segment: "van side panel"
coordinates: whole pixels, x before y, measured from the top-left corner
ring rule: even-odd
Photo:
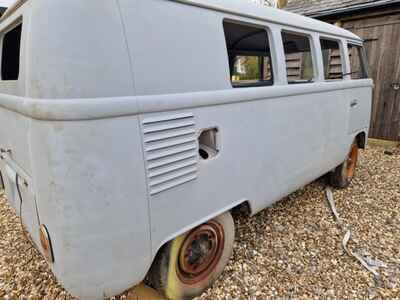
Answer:
[[[228,88],[230,84],[227,80],[229,74],[226,65],[227,58],[226,47],[219,47],[225,43],[222,27],[222,20],[216,17],[220,14],[216,12],[171,1],[150,0],[142,1],[120,0],[121,10],[134,68],[134,75],[137,95],[151,95],[203,91],[210,91]],[[212,65],[212,70],[208,67]]]
[[[152,248],[154,256],[161,245],[183,232],[244,201],[248,201],[254,214],[334,168],[344,160],[352,139],[347,133],[347,121],[349,117],[345,92],[341,90],[325,92],[299,92],[302,87],[313,86],[324,87],[325,83],[318,82],[313,84],[295,85],[284,87],[288,94],[275,98],[267,97],[280,87],[256,88],[265,92],[266,98],[255,101],[205,107],[142,115],[141,120],[143,139],[147,138],[148,130],[152,130],[151,120],[158,120],[154,128],[167,126],[164,135],[172,146],[165,149],[146,151],[149,145],[144,144],[150,201]],[[150,0],[145,2],[120,1],[134,68],[136,86],[138,95],[158,94],[187,93],[187,103],[191,102],[191,93],[201,90],[232,90],[230,79],[226,45],[222,22],[231,16],[169,1]],[[174,136],[181,130],[173,127],[187,124],[186,130],[194,129],[198,136],[203,129],[217,127],[218,133],[219,155],[207,161],[201,160],[193,147],[192,136],[185,136],[190,142],[176,145]],[[246,89],[236,89],[237,95],[245,95]],[[160,76],[154,81],[153,70]],[[157,57],[157,51],[162,48],[164,52]],[[337,109],[338,101],[342,101],[343,106]],[[136,11],[136,18],[129,18]],[[184,19],[176,20],[177,14]],[[192,160],[197,156],[196,165]],[[275,61],[275,65],[283,63]]]
[[[348,154],[353,137],[348,131],[350,113],[347,95],[350,90],[338,90],[332,93],[331,92],[331,97],[325,97],[325,95],[321,95],[319,105],[322,106],[324,118],[324,131],[323,133],[326,137],[325,154],[323,160],[323,164],[325,164],[326,172],[327,172],[336,167],[345,160],[346,155]],[[314,98],[314,95],[310,96]]]
[[[117,1],[101,0],[91,1],[73,0],[65,1],[43,0],[32,1],[31,19],[27,47],[29,59],[27,63],[27,96],[34,98],[84,98],[133,95],[132,72]]]
[[[216,157],[206,161],[199,159],[195,168],[193,180],[175,186],[171,189],[153,193],[150,200],[152,227],[152,242],[153,252],[158,250],[161,245],[184,231],[244,201],[249,201],[253,214],[272,204],[302,186],[307,184],[340,164],[344,159],[353,138],[346,133],[347,127],[328,128],[331,124],[325,121],[329,116],[329,106],[324,110],[323,101],[334,103],[336,98],[343,98],[343,91],[314,94],[308,94],[256,101],[200,108],[156,114],[145,115],[141,119],[166,118],[181,114],[193,114],[195,127],[198,134],[204,129],[217,127],[219,152]],[[191,172],[192,166],[159,178],[159,182],[166,178],[173,183],[186,171]],[[173,154],[178,146],[169,148],[171,161],[179,158]],[[328,150],[329,142],[336,144],[336,148],[332,148]],[[146,164],[155,164],[147,156]],[[149,157],[157,156],[157,153],[148,153]],[[191,150],[183,152],[190,156]],[[332,136],[327,135],[330,131]]]
[[[31,146],[34,157],[32,176],[35,182],[38,210],[41,223],[47,226],[52,241],[55,259],[53,270],[56,275],[73,295],[82,299],[101,299],[118,294],[142,280],[151,264],[149,221],[141,142],[137,117],[120,118],[86,121],[64,122],[32,121]]]
[[[363,87],[365,88],[360,88],[349,90],[347,92],[348,105],[350,112],[350,116],[349,120],[348,129],[349,134],[357,133],[363,130],[368,131],[370,124],[370,118],[372,110],[372,89]]]
[[[351,101],[356,94],[371,99],[370,80],[331,82],[323,82],[319,76],[313,84],[286,85],[284,58],[281,45],[275,48],[274,63],[280,73],[276,86],[247,89],[233,89],[230,80],[227,52],[222,23],[225,18],[237,18],[244,22],[263,24],[263,17],[256,20],[218,10],[204,9],[198,0],[169,1],[163,0],[99,0],[93,1],[71,0],[34,0],[21,7],[30,8],[24,17],[23,80],[9,87],[0,85],[1,93],[16,94],[22,97],[0,94],[0,119],[6,126],[0,127],[0,147],[12,149],[7,161],[0,161],[0,171],[7,176],[5,182],[7,194],[17,212],[20,204],[16,189],[16,173],[23,173],[28,184],[20,190],[24,203],[23,220],[37,244],[39,223],[47,226],[52,242],[55,259],[53,270],[62,283],[73,295],[83,299],[104,299],[120,293],[143,280],[161,246],[178,235],[245,201],[250,204],[252,212],[256,213],[334,168],[343,161],[356,133],[368,130],[368,101],[363,102],[359,110],[351,110]],[[218,155],[208,160],[200,159],[198,137],[204,129],[217,128]],[[280,10],[270,10],[273,17],[272,40],[280,43]],[[309,29],[317,22],[283,13],[299,22],[304,21]],[[322,24],[323,29],[346,34],[344,30]],[[227,0],[214,0],[207,3],[228,4]],[[240,7],[238,0],[230,7]],[[181,4],[189,2],[198,6]]]
[[[0,108],[0,118],[2,126],[0,126],[0,148],[10,152],[6,153],[1,153],[0,166],[0,171],[4,184],[5,191],[8,200],[17,215],[22,216],[23,222],[27,229],[30,233],[33,240],[36,244],[39,240],[38,231],[38,221],[36,216],[35,201],[35,191],[30,179],[32,172],[30,140],[30,129],[31,119],[25,116],[6,110]],[[20,203],[20,197],[16,186],[17,180],[17,172],[22,170],[25,176],[18,178],[21,196],[23,198],[24,204],[21,208]]]

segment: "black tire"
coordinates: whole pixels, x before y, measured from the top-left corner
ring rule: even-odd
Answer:
[[[3,176],[2,178],[2,174],[0,171],[0,190],[3,190],[5,186],[4,183]]]
[[[359,150],[358,143],[355,141],[352,145],[348,155],[345,161],[340,165],[332,172],[330,174],[330,185],[335,188],[339,188],[342,189],[348,187],[353,179],[355,175],[358,160],[358,156]]]
[[[166,297],[172,300],[191,299],[199,295],[212,285],[212,284],[221,274],[228,262],[232,254],[235,232],[234,222],[231,214],[227,212],[204,224],[178,237],[164,246],[159,252],[152,266],[148,277],[150,284]],[[211,252],[203,247],[205,241],[207,249],[214,245],[210,240],[206,229],[214,230],[214,226],[219,233],[223,231],[223,238],[218,238],[219,244],[217,254],[213,252],[211,255],[202,255]],[[203,257],[215,257],[212,261],[205,259],[205,261],[210,263],[208,267],[197,275],[192,275],[184,272],[182,265],[189,266],[197,265],[198,261],[203,261]],[[190,264],[182,263],[182,260],[189,263]],[[193,239],[196,235],[200,238]],[[199,264],[200,268],[205,264]],[[193,256],[195,262],[191,261]],[[185,254],[190,253],[190,255]]]

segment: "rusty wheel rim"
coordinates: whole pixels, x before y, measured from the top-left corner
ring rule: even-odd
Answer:
[[[349,180],[353,179],[355,172],[357,164],[358,158],[358,147],[356,143],[354,143],[350,151],[347,161],[347,168],[346,172],[348,180]]]
[[[224,231],[222,226],[216,221],[211,221],[192,230],[186,237],[179,252],[177,271],[178,276],[181,281],[186,284],[191,285],[195,284],[205,279],[213,272],[221,257],[224,249]]]

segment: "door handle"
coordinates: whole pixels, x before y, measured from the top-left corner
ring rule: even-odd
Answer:
[[[358,100],[354,99],[356,100],[353,100],[350,104],[350,105],[352,108],[357,106],[358,104]]]

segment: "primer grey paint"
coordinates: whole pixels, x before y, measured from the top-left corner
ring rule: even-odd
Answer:
[[[355,136],[362,132],[368,135],[372,84],[372,80],[351,80],[348,75],[343,81],[325,82],[323,78],[321,51],[318,42],[320,36],[337,39],[343,44],[343,56],[347,57],[346,42],[361,43],[360,39],[348,31],[300,16],[271,8],[261,9],[238,0],[177,1],[157,0],[82,1],[78,0],[36,0],[27,2],[0,24],[1,33],[22,20],[23,24],[20,77],[18,81],[0,83],[0,147],[12,150],[0,163],[9,201],[19,214],[19,200],[16,190],[16,172],[29,186],[20,186],[24,201],[22,215],[24,223],[38,245],[38,224],[45,224],[51,236],[55,258],[52,268],[57,277],[72,294],[83,299],[101,299],[118,294],[143,280],[161,246],[180,234],[246,201],[254,214],[334,168],[343,161]],[[225,18],[263,26],[269,31],[273,45],[274,86],[243,89],[232,89],[222,23]],[[314,83],[288,86],[280,33],[283,28],[312,36],[316,76]],[[204,128],[218,128],[219,154],[207,162],[199,158],[197,138]],[[348,58],[345,63],[345,72],[350,71]],[[351,104],[356,98],[359,106],[351,108]]]

